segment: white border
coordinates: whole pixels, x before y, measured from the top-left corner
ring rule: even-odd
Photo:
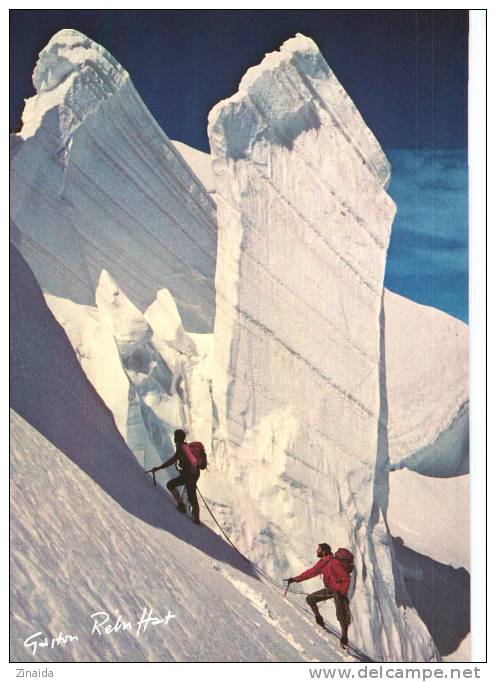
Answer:
[[[471,532],[471,622],[472,660],[483,661],[486,657],[486,568],[485,564],[486,548],[486,489],[485,386],[486,379],[485,370],[486,343],[484,331],[485,327],[485,285],[486,271],[485,267],[486,183],[485,161],[486,157],[486,126],[485,103],[486,71],[485,62],[486,54],[486,16],[484,11],[473,9],[470,13],[469,59],[469,266],[470,382],[470,406]]]
[[[471,426],[472,580],[472,653],[474,661],[486,659],[486,643],[485,620],[486,608],[485,531],[486,527],[485,488],[485,388],[486,384],[485,363],[485,191],[485,107],[483,103],[485,91],[485,10],[477,9],[470,12],[469,152],[470,174],[470,289],[471,399]],[[251,679],[254,675],[264,680],[282,673],[286,679],[310,679],[305,664],[235,664],[201,665],[179,664],[146,664],[146,669],[139,664],[113,664],[120,667],[110,669],[101,664],[75,664],[39,665],[55,671],[55,677],[87,680],[88,674],[94,679],[111,679],[113,675],[134,680],[137,675],[144,674],[151,680],[179,674],[183,680],[201,677],[232,680],[233,673],[238,680]],[[15,663],[8,665],[7,604],[2,598],[2,662],[0,666],[10,677],[14,676]],[[8,92],[8,57],[5,48],[8,44],[8,20],[3,25],[4,66],[2,79],[4,92]],[[259,3],[250,4],[250,9],[298,9],[295,2],[263,4]],[[38,2],[25,3],[11,2],[8,9],[43,9]],[[343,3],[338,9],[376,9],[371,3]],[[86,9],[118,9],[108,3],[85,2]],[[180,7],[186,9],[211,9],[205,3],[180,3]],[[8,260],[6,248],[2,253],[2,274],[7,284]],[[5,597],[8,577],[6,562],[2,561],[3,596]],[[418,2],[404,9],[434,9],[430,2]],[[452,2],[448,7],[456,9],[469,9],[471,2]],[[4,334],[2,359],[8,364],[7,339]],[[67,9],[67,2],[52,2],[51,9]],[[385,1],[379,9],[399,9],[398,5]],[[312,9],[329,8],[329,3],[313,2]],[[173,9],[158,3],[149,3],[149,9]],[[5,284],[1,291],[5,298],[3,311],[8,310],[7,289]],[[489,40],[489,64],[494,63],[494,51]],[[455,665],[442,664],[445,671],[452,667],[469,668],[468,664]],[[6,538],[8,533],[6,520],[8,516],[4,514],[2,528]],[[214,8],[225,9],[238,9],[221,2]],[[2,440],[8,446],[8,432],[1,429]],[[490,459],[488,472],[490,481],[495,468]],[[8,382],[4,382],[5,397],[8,406]],[[494,495],[489,495],[490,507],[494,513]],[[495,280],[490,268],[490,291]],[[8,515],[8,503],[5,495],[3,508]],[[122,3],[120,8],[125,9],[132,7],[131,3]],[[8,185],[4,182],[2,186],[5,198]],[[489,666],[484,666],[484,678],[489,672]],[[492,545],[488,548],[491,567]],[[489,662],[494,659],[489,649]],[[5,178],[8,184],[8,167]],[[494,592],[490,584],[491,598]],[[352,666],[356,675],[357,666]],[[494,337],[490,328],[490,339]],[[421,668],[426,665],[411,666]]]

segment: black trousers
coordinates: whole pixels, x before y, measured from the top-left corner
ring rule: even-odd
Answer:
[[[198,471],[193,477],[185,476],[183,473],[167,482],[167,487],[169,491],[180,486],[185,486],[187,493],[189,503],[192,508],[193,520],[199,520],[199,505],[197,495],[196,484],[199,478],[200,473]]]

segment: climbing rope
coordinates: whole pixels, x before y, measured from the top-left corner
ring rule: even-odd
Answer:
[[[290,587],[290,594],[296,594],[307,595],[311,593],[291,589],[289,584],[284,586],[279,583],[283,582],[275,579],[253,562],[240,551],[232,541],[218,521],[209,506],[198,487],[196,487],[197,492],[210,515],[223,536],[232,548],[265,580],[273,587],[284,592],[285,598]],[[355,646],[348,642],[348,649],[354,656],[364,662],[377,662]],[[324,629],[338,639],[340,639],[340,634],[332,628],[326,625]],[[301,612],[307,617],[309,612],[298,604],[291,602],[292,606]],[[154,474],[154,484],[156,485]],[[183,489],[183,496],[185,491]]]
[[[284,591],[286,589],[280,583],[280,582],[273,578],[265,571],[258,566],[242,553],[234,544],[217,520],[197,486],[197,491],[204,505],[212,518],[224,537],[234,550],[258,573],[269,583],[276,588]],[[302,592],[301,592],[301,594],[307,594]]]
[[[205,507],[224,537],[233,549],[258,573],[270,584],[274,587],[284,592],[285,597],[289,586],[283,587],[279,582],[258,566],[247,557],[235,546],[214,515],[198,487],[197,491]],[[372,658],[350,643],[348,643],[348,648],[350,652],[354,652],[353,655],[365,662],[375,662]],[[338,639],[340,639],[340,634],[332,628],[326,625],[324,629]],[[306,609],[291,601],[292,605],[307,616],[309,615]],[[306,595],[311,594],[306,592],[292,590],[289,594],[299,594]]]

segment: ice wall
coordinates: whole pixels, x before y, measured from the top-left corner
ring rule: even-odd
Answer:
[[[390,166],[372,134],[311,40],[299,34],[246,73],[235,96],[218,104],[209,115],[209,134],[217,195],[219,233],[214,342],[213,397],[217,422],[214,438],[216,456],[235,489],[243,488],[243,500],[231,495],[233,531],[238,541],[271,571],[293,575],[312,559],[317,542],[350,547],[356,556],[357,576],[353,591],[354,634],[380,658],[396,660],[428,660],[437,654],[424,625],[408,604],[389,541],[384,514],[387,507],[389,463],[387,444],[387,410],[384,350],[383,279],[386,255],[395,206],[385,190]]]
[[[40,54],[33,76],[37,94],[26,102],[21,133],[11,137],[11,211],[13,240],[32,268],[45,293],[93,306],[96,287],[103,269],[123,284],[126,293],[142,312],[154,301],[157,289],[169,288],[189,331],[209,332],[213,329],[216,239],[215,204],[204,187],[151,116],[136,91],[127,73],[104,48],[74,30],[63,30],[56,34]]]
[[[392,470],[407,468],[426,476],[447,477],[463,475],[469,470],[469,406],[468,383],[468,325],[439,310],[416,303],[384,288],[384,329],[388,415],[387,425],[389,454]],[[209,156],[182,143],[172,142],[216,200]]]

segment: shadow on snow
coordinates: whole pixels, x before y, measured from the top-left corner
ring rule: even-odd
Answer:
[[[19,252],[11,244],[10,301],[10,404],[14,410],[83,470],[125,510],[149,524],[173,534],[210,556],[250,575],[255,575],[253,569],[216,534],[206,526],[197,527],[176,512],[165,491],[159,487],[154,488],[152,480],[143,470],[117,430],[113,416],[88,380],[77,360],[66,334],[50,312],[33,274]]]

